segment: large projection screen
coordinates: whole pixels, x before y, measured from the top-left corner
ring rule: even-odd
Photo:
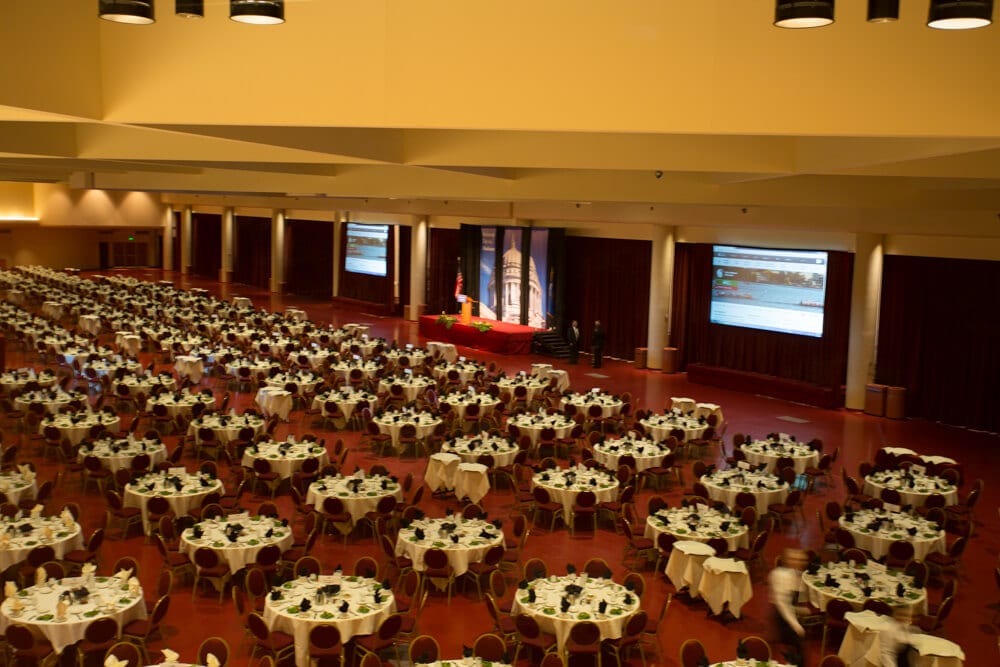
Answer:
[[[710,323],[816,337],[822,337],[828,262],[828,253],[824,251],[804,250],[784,250],[715,245],[713,249],[713,272]]]
[[[387,275],[387,253],[389,225],[347,223],[347,233],[345,259],[345,270],[349,272],[383,277]]]

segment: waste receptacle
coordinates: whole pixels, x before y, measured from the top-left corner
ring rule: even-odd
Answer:
[[[645,369],[647,366],[647,360],[648,348],[642,347],[636,347],[634,356],[635,368],[640,369]]]
[[[672,347],[663,347],[662,368],[662,372],[667,373],[677,373],[678,357],[679,348]]]
[[[905,400],[906,388],[890,386],[886,388],[885,416],[894,419],[905,419]]]
[[[875,416],[885,416],[885,412],[886,392],[887,386],[880,384],[867,384],[865,396],[864,413]]]

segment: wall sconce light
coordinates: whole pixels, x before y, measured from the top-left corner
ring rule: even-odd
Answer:
[[[927,25],[932,28],[950,30],[961,30],[978,28],[986,26],[992,23],[993,0],[931,0],[930,5]]]
[[[144,25],[151,24],[155,21],[154,14],[154,0],[99,0],[99,14],[100,18],[113,22]]]
[[[284,22],[284,0],[230,0],[230,18],[235,21],[243,23],[263,25],[279,24]]]
[[[783,28],[811,28],[825,26],[834,23],[834,0],[776,0],[774,25]]]

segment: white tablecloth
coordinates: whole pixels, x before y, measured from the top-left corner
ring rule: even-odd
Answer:
[[[730,558],[721,558],[713,556],[706,559],[702,564],[703,573],[697,589],[700,596],[706,600],[713,614],[721,614],[726,603],[731,614],[737,618],[741,618],[741,608],[753,595],[751,580],[745,562]]]
[[[665,569],[665,573],[678,591],[686,587],[694,598],[700,596],[699,588],[703,573],[703,564],[706,559],[715,555],[715,551],[705,543],[688,540],[680,540],[675,542]]]
[[[132,461],[139,453],[145,453],[150,456],[150,469],[166,459],[167,453],[164,444],[158,440],[103,438],[93,442],[93,449],[82,446],[78,454],[81,462],[86,456],[94,455],[100,459],[103,467],[113,472],[118,470],[131,468]]]
[[[576,423],[560,415],[544,415],[525,413],[512,418],[508,423],[517,426],[521,433],[529,436],[533,445],[537,445],[540,439],[541,432],[546,428],[554,428],[556,439],[568,437]]]
[[[484,435],[480,433],[461,437],[446,442],[441,446],[441,451],[457,454],[464,462],[475,463],[480,455],[493,456],[495,467],[501,467],[511,465],[519,450],[516,444],[510,442],[503,437]]]
[[[196,384],[200,383],[204,373],[204,363],[200,356],[186,355],[179,355],[174,358],[174,367],[179,377],[186,377]]]
[[[645,536],[655,541],[659,533],[663,532],[673,535],[678,539],[705,542],[710,539],[722,537],[726,540],[729,551],[734,551],[738,548],[749,546],[748,532],[749,528],[741,523],[738,517],[723,514],[706,505],[674,508],[660,511],[647,517],[646,523]]]
[[[156,495],[165,497],[175,515],[180,516],[187,515],[189,511],[200,506],[205,496],[213,492],[224,493],[224,488],[221,480],[205,478],[201,475],[184,472],[176,475],[170,473],[166,476],[160,473],[152,473],[127,485],[123,494],[123,504],[127,507],[137,507],[141,509],[144,529],[148,535],[150,528],[147,515],[146,503],[149,497]],[[170,481],[176,476],[180,482],[180,490],[176,489]]]
[[[864,487],[864,493],[879,498],[884,487],[899,490],[902,505],[910,505],[914,507],[922,507],[928,496],[934,493],[939,493],[945,497],[945,505],[957,504],[958,500],[957,488],[941,478],[910,473],[906,471],[886,471],[871,474],[865,478]],[[910,486],[910,478],[915,485]]]
[[[571,511],[578,494],[583,491],[593,491],[599,503],[612,501],[617,497],[619,488],[619,480],[606,471],[595,468],[578,467],[569,470],[557,468],[536,473],[532,479],[532,487],[540,486],[548,492],[551,500],[562,504],[567,521],[572,516]],[[573,473],[574,477],[572,481],[567,477],[567,473]],[[592,484],[592,480],[597,484]]]
[[[202,546],[213,549],[230,568],[230,572],[234,573],[255,562],[258,552],[266,546],[274,544],[284,551],[290,548],[294,537],[291,528],[272,518],[257,516],[238,519],[234,516],[221,519],[202,521],[196,525],[202,532],[202,536],[196,539],[194,527],[187,529],[182,533],[179,545],[180,552],[188,554],[193,560],[195,551]],[[236,542],[231,542],[227,536],[227,530],[232,524],[244,527]]]
[[[741,446],[747,461],[755,466],[766,464],[765,472],[776,473],[775,466],[779,458],[788,457],[792,459],[794,469],[797,474],[801,474],[809,467],[815,467],[819,460],[819,453],[804,444],[789,441],[779,442],[759,440],[749,444],[745,444]]]
[[[658,441],[665,440],[673,429],[681,429],[684,433],[684,441],[700,438],[704,433],[708,424],[700,423],[697,419],[672,415],[654,415],[640,421],[641,425],[645,428],[650,437]]]
[[[622,438],[602,441],[595,444],[593,448],[594,458],[605,468],[611,470],[617,470],[621,456],[630,454],[635,460],[635,471],[640,471],[659,466],[664,456],[670,453],[670,448],[651,439],[645,438],[638,439],[627,436]]]
[[[900,572],[890,572],[882,565],[870,560],[865,566],[856,566],[853,570],[848,563],[827,563],[819,569],[815,575],[803,572],[803,582],[811,604],[824,610],[829,600],[838,597],[843,598],[852,604],[855,610],[860,610],[866,598],[861,581],[856,577],[860,574],[870,576],[868,582],[873,588],[872,597],[883,601],[894,607],[903,606],[909,607],[913,615],[919,615],[926,612],[927,604],[926,588],[912,588],[912,578]],[[903,583],[905,591],[902,598],[896,596],[897,583]],[[826,585],[826,578],[828,573],[839,586],[835,587]]]
[[[503,532],[485,521],[478,519],[466,520],[457,516],[442,518],[427,518],[414,521],[409,527],[400,529],[395,546],[396,555],[405,556],[413,561],[415,571],[425,571],[424,553],[433,548],[439,548],[447,554],[449,563],[457,576],[463,575],[468,569],[470,563],[481,562],[490,548],[504,542]],[[442,525],[454,523],[456,527],[451,533],[442,533]],[[423,531],[423,539],[418,539],[416,533],[417,528]],[[458,535],[459,539],[456,544],[450,535]]]
[[[391,479],[377,475],[362,478],[350,477],[330,477],[322,478],[311,484],[307,492],[306,503],[314,506],[317,511],[323,512],[323,503],[327,497],[338,497],[343,503],[346,512],[350,514],[354,523],[371,511],[375,511],[380,500],[387,496],[393,496],[399,501],[403,501],[403,493],[400,483]],[[362,479],[356,493],[353,489],[350,481],[357,479]],[[385,479],[385,488],[381,487]]]
[[[373,634],[382,622],[395,611],[396,605],[391,589],[380,589],[381,603],[374,602],[374,587],[379,584],[374,580],[362,577],[334,575],[322,575],[315,582],[302,578],[283,584],[280,588],[282,599],[274,600],[269,596],[265,603],[263,616],[270,629],[293,635],[295,639],[296,667],[309,667],[309,634],[314,626],[320,624],[333,624],[338,628],[342,642],[347,643],[355,636]],[[319,588],[328,585],[339,585],[340,589],[329,601],[319,604],[315,600]],[[308,612],[300,612],[298,605],[303,599],[309,599],[313,606]],[[347,612],[339,612],[340,606],[345,600],[350,606]]]
[[[266,386],[259,389],[255,397],[255,402],[261,409],[265,416],[277,415],[282,421],[287,421],[293,405],[293,397],[290,392],[275,386]]]
[[[453,490],[457,499],[467,497],[472,502],[477,503],[489,492],[489,485],[487,468],[482,464],[462,462],[460,457],[454,453],[438,452],[429,457],[424,479],[432,492],[442,489]]]
[[[742,492],[748,492],[754,494],[758,515],[764,515],[767,511],[770,504],[784,502],[788,494],[788,487],[776,477],[767,473],[760,473],[733,469],[724,471],[717,471],[710,475],[703,476],[701,480],[705,485],[712,500],[722,501],[731,508],[736,508],[736,496]]]
[[[47,418],[41,421],[40,432],[47,426],[54,426],[59,429],[62,438],[69,440],[71,444],[76,445],[89,435],[90,429],[98,423],[103,424],[109,432],[116,432],[120,430],[120,421],[119,416],[101,412],[103,413],[65,414],[55,415],[51,421]]]
[[[902,540],[910,542],[914,547],[914,558],[924,561],[928,553],[945,551],[947,547],[945,532],[938,529],[934,523],[926,520],[919,516],[896,512],[862,510],[853,514],[849,522],[847,516],[841,516],[839,524],[853,535],[856,546],[871,553],[878,561],[887,555],[892,542]],[[876,520],[881,520],[880,528],[873,530],[868,527]],[[909,529],[916,529],[915,534],[911,535]]]
[[[4,528],[6,539],[0,538],[0,571],[26,560],[30,551],[40,544],[46,544],[53,547],[56,559],[61,559],[69,551],[82,548],[83,542],[80,525],[76,521],[68,522],[57,516],[35,518],[28,516],[6,524]],[[51,531],[51,537],[46,537],[46,531]],[[21,526],[29,526],[31,530],[26,530]]]
[[[398,450],[400,431],[404,425],[411,424],[415,426],[417,439],[422,439],[432,434],[441,420],[430,413],[409,413],[387,412],[374,420],[381,432],[390,435],[394,449]]]
[[[450,363],[454,363],[458,356],[456,348],[454,344],[435,341],[427,341],[426,346],[429,353],[433,355],[436,351],[440,351],[443,358]]]
[[[289,478],[302,467],[302,463],[308,458],[317,458],[321,467],[329,462],[329,457],[325,448],[316,443],[305,442],[272,441],[256,443],[245,450],[241,463],[244,467],[253,468],[255,458],[261,458],[267,460],[273,472],[277,472],[281,478]]]

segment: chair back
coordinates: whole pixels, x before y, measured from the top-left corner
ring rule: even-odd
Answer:
[[[438,548],[433,548],[426,551],[423,558],[425,564],[428,568],[435,569],[440,569],[448,566],[448,560],[446,552]]]
[[[317,624],[309,631],[309,639],[310,649],[314,648],[328,651],[341,645],[341,635],[337,626],[330,624]]]
[[[97,644],[109,642],[118,636],[118,622],[112,617],[108,616],[106,617],[98,618],[87,625],[84,634],[85,639],[89,642]]]
[[[219,556],[213,549],[206,547],[200,547],[195,551],[193,560],[199,569],[209,569],[218,566],[219,562]]]
[[[698,639],[687,639],[682,644],[680,648],[680,661],[681,667],[698,667],[707,657],[704,647]]]
[[[505,644],[502,638],[495,634],[489,633],[485,633],[476,638],[473,648],[473,656],[480,658],[481,660],[495,662],[503,662],[504,656],[507,651]]]
[[[582,646],[590,646],[601,643],[600,629],[593,621],[582,621],[574,624],[570,632],[570,640],[575,644]]]
[[[434,637],[427,635],[420,635],[411,641],[408,652],[411,664],[426,664],[436,662],[439,658],[440,650],[437,642]]]

